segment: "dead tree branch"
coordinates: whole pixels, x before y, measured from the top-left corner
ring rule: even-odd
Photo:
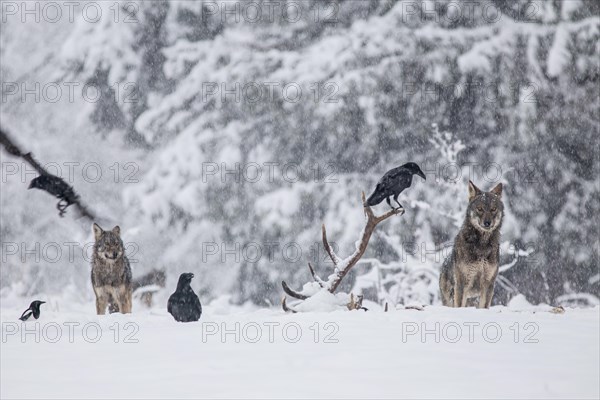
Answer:
[[[0,143],[9,154],[23,159],[37,171],[41,176],[48,177],[57,182],[63,187],[71,190],[73,194],[70,196],[67,207],[71,203],[77,208],[82,215],[92,221],[96,219],[95,215],[81,202],[80,198],[65,181],[61,178],[51,174],[40,164],[37,161],[30,152],[24,153],[10,137],[3,128],[0,127]],[[63,215],[65,206],[61,211],[60,202],[58,207],[61,212],[59,215]],[[49,192],[47,193],[54,194]]]

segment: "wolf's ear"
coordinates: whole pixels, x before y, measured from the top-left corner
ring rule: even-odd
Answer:
[[[482,193],[480,189],[476,187],[474,183],[473,182],[469,180],[469,187],[468,185],[469,193],[469,201],[471,201],[478,195]]]
[[[104,231],[103,230],[98,224],[94,223],[93,224],[93,232],[96,240],[99,240],[101,236]]]
[[[502,183],[500,183],[494,187],[490,192],[498,196],[499,197],[501,197],[502,193],[502,189],[503,189]]]
[[[112,233],[117,234],[115,235],[120,236],[120,228],[118,225],[116,226],[112,229]]]

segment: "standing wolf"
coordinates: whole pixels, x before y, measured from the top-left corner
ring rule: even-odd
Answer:
[[[93,228],[95,239],[95,244],[93,249],[91,278],[93,287],[96,297],[96,310],[98,315],[104,315],[108,304],[110,312],[131,313],[132,303],[132,275],[129,261],[125,255],[124,246],[120,236],[120,230],[119,226],[115,226],[111,231],[105,231],[98,225],[94,223]]]
[[[469,180],[469,202],[465,220],[456,238],[451,255],[444,262],[440,275],[440,290],[444,306],[465,307],[469,298],[480,296],[478,308],[489,308],[493,295],[495,280],[498,273],[500,232],[503,216],[503,204],[501,198],[503,184],[499,184],[489,192],[483,192]]]

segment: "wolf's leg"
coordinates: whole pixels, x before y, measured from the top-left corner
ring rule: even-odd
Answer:
[[[461,306],[459,307],[467,307],[468,297],[468,291],[463,287],[462,291],[462,295]]]
[[[101,289],[98,290],[94,289],[94,290],[96,294],[96,307],[97,315],[104,315],[106,311],[107,303],[108,305],[107,297],[103,290]]]
[[[117,304],[114,300],[113,302],[109,302],[109,312],[110,314],[119,312],[120,310],[118,303]]]
[[[440,298],[441,301],[444,306],[447,306],[446,296],[441,279],[439,282]]]
[[[455,281],[454,290],[455,298],[454,296],[455,307],[467,307],[468,296],[469,294],[469,290],[472,286],[472,282],[470,281],[468,277],[463,276],[458,270],[455,274]]]
[[[444,306],[448,306],[448,300],[447,293],[441,281],[440,282],[440,298]]]
[[[132,313],[132,294],[131,290],[129,290],[127,296],[127,303],[128,307],[126,312],[128,313]]]
[[[131,313],[132,311],[132,295],[130,291],[129,293],[124,295],[123,304],[123,308],[122,313]]]
[[[131,313],[132,307],[132,291],[124,285],[119,287],[119,291],[118,295],[120,300],[121,308],[121,312],[124,313]]]
[[[454,290],[454,307],[464,307],[463,303],[464,291],[464,287],[463,280],[459,273],[457,273],[455,277]]]
[[[454,288],[452,287],[451,286],[448,290],[446,301],[448,307],[454,307]]]
[[[453,302],[453,297],[452,288],[446,277],[443,272],[440,276],[439,286],[440,288],[441,298],[443,305],[449,307],[453,307],[454,303]]]
[[[484,308],[488,308],[490,307],[493,296],[494,289],[495,283],[496,282],[492,281],[487,288],[486,292]],[[481,298],[480,300],[480,305],[481,303]]]
[[[112,313],[122,312],[123,308],[121,301],[120,293],[119,288],[117,288],[111,287],[110,292],[109,308],[109,312]]]
[[[479,302],[477,308],[489,308],[485,306],[487,301],[487,296],[489,289],[487,283],[482,282],[481,287],[479,299]]]

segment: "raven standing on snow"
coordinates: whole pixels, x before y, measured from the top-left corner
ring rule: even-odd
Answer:
[[[22,321],[26,321],[33,315],[34,318],[37,319],[40,317],[40,306],[45,303],[44,301],[40,301],[36,300],[31,303],[28,309],[24,311],[19,319]]]
[[[60,199],[57,205],[57,208],[61,217],[64,215],[66,208],[77,201],[77,196],[72,187],[59,177],[49,174],[45,175],[41,175],[33,179],[30,183],[28,189],[36,188],[44,191]]]
[[[179,322],[184,322],[199,321],[202,312],[202,308],[198,297],[194,292],[190,285],[191,281],[194,276],[194,273],[184,273],[180,275],[176,290],[170,297],[168,301],[168,312]]]
[[[412,162],[409,162],[399,167],[389,170],[379,181],[374,191],[369,197],[365,203],[369,206],[374,206],[380,203],[385,199],[392,209],[394,209],[390,202],[390,197],[393,196],[393,198],[400,208],[404,208],[398,201],[398,196],[402,191],[411,186],[413,175],[418,175],[426,180],[426,176],[417,164]]]

